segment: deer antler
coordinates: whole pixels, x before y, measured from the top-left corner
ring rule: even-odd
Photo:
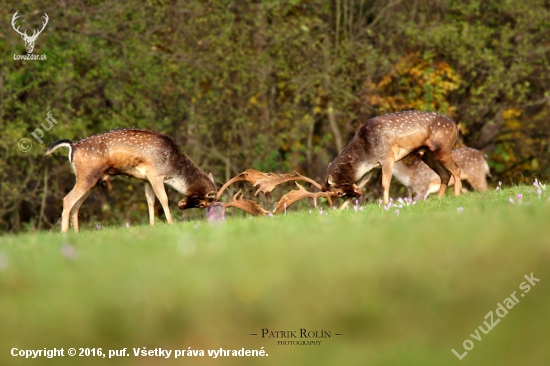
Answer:
[[[252,169],[247,169],[230,180],[221,187],[217,194],[216,199],[220,198],[225,189],[235,182],[240,181],[246,181],[255,186],[256,181],[264,177],[265,173]]]
[[[321,192],[313,193],[305,190],[301,185],[296,182],[296,184],[299,188],[299,190],[294,190],[284,195],[277,204],[276,209],[272,212],[276,213],[283,213],[285,209],[289,207],[296,202],[304,198],[314,198],[314,206],[317,207],[317,198],[322,197],[326,197],[329,201],[330,205],[332,205],[331,201],[332,193],[328,192]]]
[[[296,172],[293,174],[285,174],[265,173],[252,169],[247,169],[229,181],[218,191],[217,198],[219,198],[225,189],[231,184],[237,181],[246,181],[258,188],[255,193],[256,196],[260,192],[265,194],[270,202],[270,193],[276,186],[289,181],[304,180],[314,185],[319,189],[321,189],[321,185],[308,177],[303,176]]]
[[[264,216],[270,212],[265,210],[261,207],[255,202],[248,199],[243,199],[240,189],[233,197],[232,201],[228,203],[216,202],[211,205],[214,207],[222,207],[223,213],[224,215],[227,208],[232,207],[239,209],[248,213],[254,216]]]

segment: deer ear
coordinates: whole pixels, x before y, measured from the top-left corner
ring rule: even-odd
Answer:
[[[212,172],[211,171],[208,175],[208,176],[213,183],[215,183],[214,180]]]
[[[327,182],[329,186],[329,187],[333,187],[334,185],[333,179],[331,175],[329,175],[327,181]]]

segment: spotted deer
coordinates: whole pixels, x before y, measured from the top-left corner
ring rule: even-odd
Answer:
[[[423,162],[419,159],[406,159],[394,164],[393,171],[394,177],[411,191],[422,197],[426,197],[432,193],[438,192],[440,187],[441,181],[439,176]],[[486,176],[490,176],[489,167],[482,152],[472,148],[464,147],[452,151],[452,158],[460,169],[460,179],[466,181],[477,191],[483,191],[488,189]],[[454,179],[452,176],[449,182],[449,186],[454,185]]]
[[[456,123],[450,119],[434,112],[414,111],[406,111],[388,114],[373,118],[365,122],[335,160],[329,165],[322,183],[322,190],[331,192],[334,197],[340,197],[348,199],[361,196],[361,188],[370,177],[369,172],[374,168],[382,168],[383,199],[385,203],[389,202],[389,190],[394,163],[415,154],[422,153],[422,160],[440,176],[441,182],[439,193],[439,198],[445,193],[451,174],[455,179],[454,192],[457,196],[461,193],[460,170],[453,160],[451,152],[458,136],[458,128]]]
[[[202,208],[209,207],[215,200],[217,190],[211,174],[207,175],[182,153],[173,140],[169,137],[153,131],[129,128],[114,130],[91,136],[79,141],[61,140],[54,143],[47,149],[46,156],[61,147],[69,147],[69,159],[76,176],[76,184],[69,194],[63,199],[62,232],[68,232],[70,218],[75,230],[79,232],[78,210],[98,182],[108,182],[109,176],[125,175],[146,181],[145,192],[148,205],[150,225],[154,225],[154,210],[155,196],[159,199],[169,224],[173,223],[164,183],[186,196],[177,205],[181,210],[195,207]]]

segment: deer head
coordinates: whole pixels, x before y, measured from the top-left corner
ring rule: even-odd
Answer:
[[[216,188],[212,174],[210,172],[207,176],[208,180],[202,177],[203,184],[196,184],[193,188],[193,190],[188,192],[186,197],[181,200],[178,204],[179,209],[182,210],[193,208],[206,208],[212,205],[216,200]]]
[[[331,175],[328,175],[326,181],[323,182],[322,186],[322,190],[332,192],[332,195],[339,198],[352,197],[361,197],[361,190],[356,183],[342,183],[338,185],[335,183]]]
[[[37,37],[40,35],[45,28],[47,24],[49,19],[46,12],[44,16],[45,21],[41,30],[39,31],[34,30],[32,35],[30,36],[27,35],[27,29],[23,33],[19,31],[19,26],[16,28],[15,22],[18,17],[18,10],[17,12],[13,15],[11,23],[14,30],[19,34],[20,34],[25,43],[25,47],[28,54],[32,53],[34,48]]]

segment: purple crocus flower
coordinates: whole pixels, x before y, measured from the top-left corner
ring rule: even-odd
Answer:
[[[68,259],[72,260],[77,258],[78,255],[74,246],[68,243],[64,243],[61,247],[60,249],[63,256]]]

